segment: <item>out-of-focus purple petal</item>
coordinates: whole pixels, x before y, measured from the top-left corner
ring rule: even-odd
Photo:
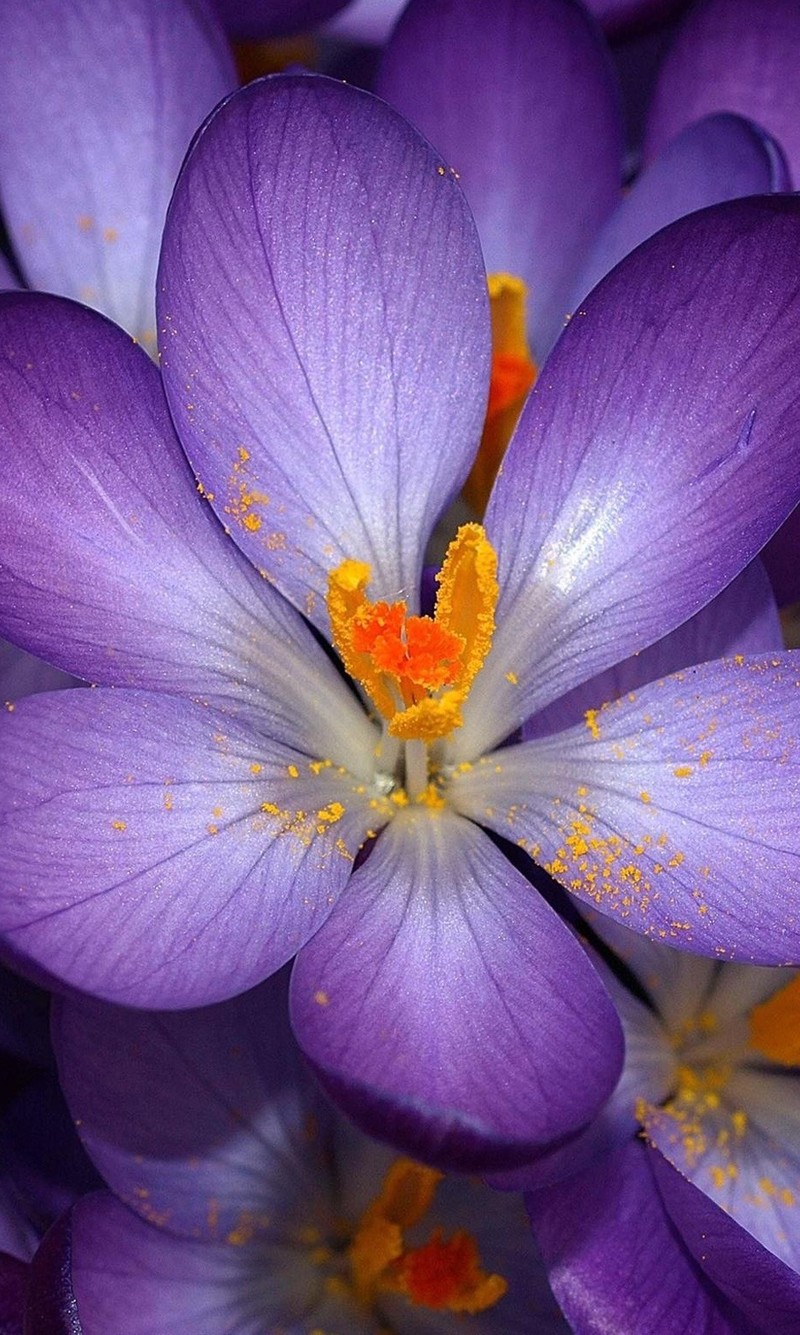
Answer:
[[[79,684],[76,678],[61,670],[8,643],[0,641],[0,700],[5,706],[26,695],[73,687]]]
[[[320,24],[345,7],[347,0],[213,0],[213,6],[226,31],[236,38],[259,38],[297,33]]]
[[[645,148],[647,156],[652,159],[682,128],[710,113],[720,111],[735,112],[751,119],[775,137],[785,151],[795,188],[800,184],[800,104],[796,74],[800,48],[800,7],[792,0],[700,0],[690,11],[664,61],[650,113]]]
[[[488,11],[485,0],[411,0],[384,51],[376,90],[418,126],[458,174],[477,223],[488,271],[514,273],[529,286],[529,326],[534,357],[541,362],[563,327],[576,271],[592,237],[615,204],[621,179],[622,131],[620,111],[608,54],[593,23],[572,0],[497,0]]]
[[[360,1321],[357,1308],[324,1297],[320,1273],[301,1250],[281,1247],[265,1247],[232,1241],[220,1247],[173,1236],[167,1228],[143,1222],[107,1193],[96,1193],[81,1200],[67,1218],[70,1231],[68,1256],[62,1252],[62,1264],[68,1267],[78,1317],[86,1335],[113,1331],[115,1335],[154,1335],[169,1331],[191,1331],[193,1335],[221,1335],[222,1331],[235,1331],[237,1335],[260,1335],[277,1329],[286,1335],[303,1335],[327,1317],[326,1328],[353,1330],[353,1335],[370,1335],[371,1326]]]
[[[553,1290],[568,1320],[581,1335],[609,1335],[610,1331],[636,1335],[686,1335],[688,1331],[712,1335],[752,1335],[758,1328],[737,1312],[715,1288],[681,1242],[665,1210],[653,1177],[649,1150],[636,1140],[623,1149],[603,1158],[582,1173],[560,1184],[526,1196],[535,1236],[547,1266]]]
[[[377,818],[355,780],[333,767],[266,740],[256,731],[190,702],[135,692],[97,690],[31,697],[0,717],[2,740],[0,879],[5,888],[0,909],[0,926],[11,946],[77,987],[127,1004],[170,1007],[206,1004],[250,987],[287,961],[324,919],[351,872],[353,857]]]
[[[23,1335],[23,1325],[29,1278],[29,1264],[11,1255],[0,1253],[0,1335]]]
[[[105,1185],[82,1147],[54,1071],[46,1071],[21,1091],[6,1110],[0,1129],[0,1155],[28,1218],[33,1222],[40,1238],[52,1223],[82,1195]]]
[[[569,310],[575,309],[590,290],[631,250],[670,222],[712,204],[744,196],[790,190],[788,166],[779,144],[752,122],[731,114],[714,114],[686,127],[641,174],[600,230],[572,290]]]
[[[637,30],[668,19],[687,5],[688,0],[584,0],[587,7],[596,17],[609,35],[616,36],[632,30]]]
[[[735,1331],[748,1330],[748,1318],[756,1329],[776,1335],[794,1335],[800,1326],[800,1274],[775,1256],[706,1195],[691,1183],[656,1151],[650,1150],[650,1159],[661,1198],[688,1251],[712,1282],[730,1298],[742,1315]]]
[[[25,0],[9,0],[3,7],[3,40],[0,46],[0,192],[14,247],[30,286],[67,295],[99,308],[155,351],[155,280],[161,233],[170,195],[191,136],[214,105],[237,84],[232,59],[221,32],[204,0],[128,0],[121,6],[114,0],[38,0],[34,10]]]
[[[170,1232],[208,1242],[224,1242],[249,1212],[260,1238],[270,1242],[290,1242],[293,1228],[325,1225],[332,1180],[329,1166],[331,1111],[304,1066],[288,1025],[285,975],[277,975],[257,989],[211,1008],[172,1013],[149,1013],[119,1008],[76,996],[57,1004],[52,1032],[65,1093],[86,1148],[116,1194],[147,1221],[167,1221]]]
[[[371,597],[416,601],[424,545],[436,516],[464,479],[481,431],[488,384],[489,330],[487,289],[474,225],[454,176],[415,131],[377,98],[319,76],[286,76],[255,82],[228,101],[201,133],[182,173],[169,214],[162,254],[159,313],[166,390],[182,440],[213,505],[243,551],[318,625],[327,627],[327,573],[347,557],[372,566]]]
[[[761,556],[780,607],[800,600],[800,508],[796,508],[762,551]]]
[[[18,290],[20,285],[10,265],[1,251],[0,253],[0,290]]]
[[[541,736],[573,726],[584,718],[587,709],[596,709],[606,702],[638,690],[641,686],[687,667],[738,653],[753,654],[783,650],[783,641],[780,623],[770,585],[760,560],[756,558],[726,589],[679,628],[647,648],[579,686],[527,721],[522,732],[525,738]]]
[[[498,550],[500,591],[493,651],[473,687],[455,747],[466,761],[507,735],[535,711],[587,678],[670,632],[711,599],[747,564],[796,504],[800,487],[797,444],[798,382],[791,369],[800,357],[800,198],[778,195],[723,203],[671,224],[631,254],[593,291],[574,317],[527,402],[490,500],[486,530]]]
[[[800,782],[798,652],[765,659],[730,659],[693,668],[656,682],[586,718],[586,725],[496,752],[452,779],[449,797],[459,811],[519,843],[567,888],[598,909],[653,938],[683,949],[766,964],[794,963],[800,960],[800,835],[794,809]]]
[[[386,828],[332,916],[298,957],[292,977],[291,1004],[295,1033],[327,1089],[361,1127],[418,1157],[455,1169],[498,1168],[519,1163],[586,1122],[610,1091],[619,1073],[619,1031],[615,1013],[586,955],[550,908],[479,830],[444,810],[434,815],[409,807]]]
[[[95,313],[56,298],[26,293],[0,297],[0,429],[6,480],[0,500],[0,620],[3,632],[27,648],[90,680],[116,685],[148,687],[236,707],[258,707],[262,725],[297,747],[309,740],[341,763],[359,735],[364,748],[373,746],[365,715],[299,617],[240,556],[197,491],[170,421],[156,368],[122,331]]]

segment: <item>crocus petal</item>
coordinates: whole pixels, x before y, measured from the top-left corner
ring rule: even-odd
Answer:
[[[347,0],[213,0],[213,5],[226,31],[238,38],[254,38],[283,35],[301,32],[326,20],[345,6]]]
[[[610,1091],[619,1071],[619,1029],[613,1009],[584,953],[555,914],[478,829],[448,813],[408,807],[387,827],[334,913],[296,960],[290,1002],[297,1037],[325,1086],[359,1126],[415,1155],[449,1168],[504,1167],[529,1158],[544,1145],[585,1123]],[[572,1078],[578,1066],[583,1074],[579,1087]]]
[[[796,76],[797,58],[800,47],[800,8],[791,0],[703,0],[693,6],[662,66],[649,118],[645,152],[651,158],[685,126],[714,111],[736,112],[753,120],[776,138],[787,156],[795,188],[800,182],[800,119]]]
[[[458,173],[479,229],[487,270],[522,276],[530,291],[529,327],[535,359],[541,361],[562,329],[576,270],[592,238],[617,201],[622,167],[622,127],[618,97],[607,51],[594,24],[580,7],[567,0],[496,0],[487,14],[485,0],[462,0],[456,7],[446,0],[411,0],[384,50],[376,90],[418,127]]]
[[[709,955],[728,955],[758,963],[790,963],[800,959],[800,853],[794,807],[800,757],[796,742],[800,718],[797,653],[766,659],[735,659],[707,664],[674,675],[587,716],[586,725],[498,752],[453,778],[448,795],[458,810],[517,842],[564,885],[598,909],[657,940]]]
[[[773,138],[751,122],[733,114],[710,115],[684,129],[640,175],[599,232],[573,290],[569,309],[574,309],[607,272],[639,244],[671,222],[694,211],[732,198],[790,190],[789,171],[781,148]]]
[[[474,225],[453,174],[402,118],[368,94],[320,77],[286,75],[251,84],[224,105],[198,138],[177,186],[166,229],[159,283],[165,386],[182,440],[213,505],[243,551],[319,626],[328,625],[324,600],[329,570],[349,557],[372,566],[371,597],[416,600],[424,543],[437,514],[463,480],[480,434],[488,384],[489,327],[485,279]]]
[[[798,382],[790,371],[800,354],[800,198],[775,196],[723,203],[672,224],[629,255],[591,294],[569,326],[530,395],[490,501],[486,530],[498,550],[500,591],[494,647],[473,688],[457,745],[466,761],[504,737],[537,709],[587,678],[665,635],[703,606],[748,563],[797,502],[800,480],[797,464]]]
[[[20,285],[10,265],[1,251],[0,253],[0,290],[17,290]]]
[[[353,858],[377,815],[345,772],[264,739],[258,732],[190,702],[134,692],[97,690],[31,697],[3,716],[1,880],[4,886],[0,925],[12,947],[78,987],[131,1005],[185,1006],[213,1001],[253,985],[289,959],[323,920],[350,873]]]
[[[118,328],[94,313],[56,298],[32,294],[10,294],[0,299],[0,430],[7,480],[0,499],[0,620],[4,634],[81,677],[110,684],[146,687],[213,701],[258,706],[263,725],[288,742],[302,746],[304,738],[339,760],[355,763],[353,745],[370,751],[374,743],[366,718],[301,620],[242,559],[198,494],[169,419],[157,370]]]
[[[329,1166],[331,1122],[329,1107],[305,1069],[288,1025],[284,972],[250,992],[213,1007],[172,1013],[152,1013],[120,1008],[75,995],[56,1004],[52,1037],[66,1097],[86,1148],[117,1196],[146,1220],[167,1223],[170,1232],[206,1242],[224,1242],[249,1216],[261,1240],[286,1243],[304,1218],[307,1225],[325,1223],[332,1183]]]
[[[67,1218],[68,1235],[62,1239],[61,1264],[68,1273],[78,1319],[86,1332],[114,1331],[117,1335],[159,1335],[166,1331],[191,1330],[192,1335],[220,1335],[221,1331],[235,1331],[237,1335],[264,1335],[265,1330],[279,1330],[287,1335],[305,1335],[325,1314],[335,1328],[352,1330],[354,1335],[371,1335],[372,1326],[360,1322],[357,1312],[324,1298],[321,1274],[299,1250],[240,1245],[228,1240],[217,1246],[171,1236],[164,1228],[144,1223],[107,1193],[97,1193],[82,1199]]]
[[[650,1151],[652,1166],[661,1197],[686,1247],[711,1281],[729,1297],[741,1314],[735,1331],[748,1330],[747,1320],[751,1320],[755,1329],[777,1335],[794,1335],[800,1323],[800,1275],[764,1247],[722,1209],[689,1182],[656,1151]]]
[[[594,13],[606,32],[615,36],[632,29],[642,28],[667,19],[686,5],[687,0],[586,0],[587,8]]]
[[[73,687],[79,684],[77,680],[61,670],[8,643],[0,641],[0,699],[7,706],[19,698],[30,694]]]
[[[4,1335],[22,1335],[29,1278],[29,1268],[28,1264],[11,1255],[0,1253],[0,1329]]]
[[[797,1118],[790,1115],[799,1103],[800,1085],[796,1074],[771,1076],[756,1071],[738,1073],[722,1090],[711,1108],[701,1099],[696,1103],[678,1099],[675,1103],[648,1111],[643,1121],[648,1141],[695,1186],[794,1271],[800,1269],[800,1241],[797,1237],[797,1215],[800,1199],[800,1156],[794,1142],[772,1134],[770,1125],[786,1124],[786,1108],[796,1128]],[[766,1123],[751,1117],[748,1095],[763,1080],[767,1082],[760,1092],[760,1109],[767,1107],[770,1096],[776,1097],[775,1114],[767,1112]],[[800,1297],[800,1274],[796,1282]]]
[[[61,293],[96,306],[155,350],[155,279],[161,233],[169,197],[192,134],[213,106],[237,84],[233,64],[222,33],[202,0],[127,0],[122,8],[115,0],[41,0],[34,10],[23,0],[11,0],[3,8],[3,39],[0,54],[0,191],[14,246],[30,286]]]
[[[649,1149],[633,1140],[627,1147],[607,1156],[574,1178],[526,1197],[535,1235],[548,1269],[553,1290],[567,1318],[582,1335],[606,1335],[610,1331],[636,1335],[684,1335],[689,1331],[713,1335],[750,1335],[756,1328],[740,1317],[706,1277],[681,1242],[666,1213],[652,1174]]]
[[[800,599],[800,508],[796,508],[763,549],[761,556],[779,605],[783,607]]]
[[[583,719],[588,709],[598,709],[606,702],[639,689],[644,685],[681,669],[738,653],[753,654],[782,649],[783,639],[779,616],[763,566],[757,558],[726,589],[679,628],[643,650],[579,686],[528,720],[522,729],[525,739],[545,735],[569,727]]]

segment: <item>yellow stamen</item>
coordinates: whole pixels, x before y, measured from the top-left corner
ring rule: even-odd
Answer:
[[[754,1007],[749,1018],[750,1044],[763,1056],[774,1062],[789,1066],[800,1065],[800,975],[796,975],[789,983],[760,1005]]]
[[[463,489],[465,499],[479,515],[483,514],[492,486],[526,396],[536,380],[537,370],[527,343],[525,312],[527,286],[520,278],[503,272],[488,277],[492,330],[492,367],[489,398],[484,428],[478,454]]]
[[[431,743],[448,735],[462,723],[461,706],[491,647],[497,598],[496,555],[480,524],[463,525],[448,549],[439,575],[435,616],[408,616],[405,602],[370,602],[365,591],[371,574],[368,564],[347,559],[329,574],[327,602],[335,646],[349,675],[361,682],[380,714],[389,722],[389,733],[400,740]]]
[[[390,1166],[379,1194],[364,1213],[348,1252],[355,1293],[362,1302],[370,1303],[379,1291],[403,1293],[414,1305],[453,1312],[478,1313],[494,1305],[506,1293],[507,1283],[501,1276],[488,1274],[482,1270],[476,1241],[467,1231],[459,1231],[446,1240],[441,1229],[436,1229],[422,1247],[405,1249],[403,1232],[420,1222],[431,1206],[442,1173],[407,1159],[400,1159]]]

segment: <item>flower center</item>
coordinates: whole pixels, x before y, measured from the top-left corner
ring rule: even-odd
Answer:
[[[464,497],[477,514],[483,514],[494,481],[526,396],[536,380],[537,371],[527,343],[525,309],[527,294],[526,284],[519,278],[506,273],[497,273],[488,276],[492,333],[492,361],[489,397],[484,428],[478,453],[463,490]]]
[[[493,1306],[506,1293],[507,1283],[500,1275],[487,1274],[481,1267],[477,1244],[470,1233],[460,1230],[447,1240],[440,1228],[435,1229],[426,1243],[417,1247],[407,1247],[404,1233],[422,1220],[432,1203],[442,1173],[407,1159],[399,1159],[392,1164],[385,1177],[380,1192],[362,1216],[348,1252],[353,1286],[358,1299],[368,1306],[380,1292],[403,1294],[415,1305],[443,1311],[474,1314]]]
[[[371,601],[365,593],[372,573],[368,564],[347,559],[329,574],[327,601],[334,644],[348,673],[360,682],[379,714],[384,718],[389,736],[406,743],[423,743],[426,748],[444,738],[462,724],[461,708],[491,646],[498,590],[495,552],[478,523],[462,526],[449,547],[437,578],[438,590],[434,616],[408,616],[406,602]]]

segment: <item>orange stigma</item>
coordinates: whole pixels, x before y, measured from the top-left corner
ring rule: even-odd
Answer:
[[[792,1066],[800,1064],[800,975],[796,975],[790,982],[761,1004],[753,1008],[749,1018],[749,1037],[751,1046],[763,1056],[778,1064]]]
[[[415,1305],[436,1310],[474,1314],[493,1306],[507,1291],[507,1283],[501,1276],[488,1274],[482,1270],[477,1245],[471,1234],[461,1230],[446,1240],[441,1229],[436,1229],[426,1244],[416,1248],[405,1248],[404,1231],[419,1223],[431,1206],[442,1173],[408,1159],[398,1159],[388,1170],[380,1192],[364,1213],[348,1253],[356,1296],[368,1304],[380,1291],[402,1293]]]
[[[405,602],[370,601],[365,593],[371,574],[368,564],[346,559],[329,575],[327,601],[335,646],[349,675],[361,682],[379,713],[388,721],[388,732],[398,739],[430,743],[446,736],[462,723],[461,706],[490,649],[494,628],[494,612],[498,595],[495,553],[480,524],[463,525],[450,545],[437,578],[438,588],[435,616],[408,616]]]
[[[526,396],[536,380],[537,371],[527,343],[525,309],[528,288],[520,278],[504,273],[488,275],[492,333],[492,361],[490,387],[485,423],[477,456],[463,489],[464,498],[479,516],[483,514],[494,481]]]

